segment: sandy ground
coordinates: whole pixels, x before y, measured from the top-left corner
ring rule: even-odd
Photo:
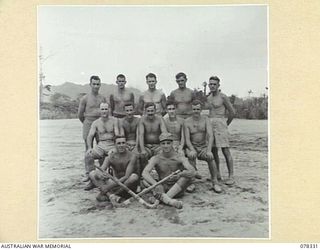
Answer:
[[[269,234],[268,175],[267,121],[257,121],[235,120],[230,128],[231,134],[231,150],[235,164],[236,185],[230,187],[222,184],[223,194],[217,194],[212,191],[210,182],[206,181],[209,172],[205,162],[198,161],[199,172],[204,177],[196,182],[196,191],[191,194],[187,193],[182,199],[184,207],[180,210],[160,204],[157,209],[147,209],[136,202],[125,208],[116,208],[109,204],[104,207],[99,206],[95,199],[99,190],[83,191],[85,184],[79,180],[84,171],[83,160],[83,145],[81,139],[81,126],[77,120],[60,120],[58,121],[41,121],[40,126],[39,195],[39,238],[94,238],[117,237],[216,237],[239,238],[267,238]],[[222,175],[227,176],[227,169],[222,153],[220,153]]]

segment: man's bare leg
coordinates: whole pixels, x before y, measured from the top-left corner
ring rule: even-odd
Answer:
[[[89,176],[89,172],[87,168],[86,151],[87,153],[88,147],[86,140],[84,140],[85,146],[85,155],[84,159],[85,167],[85,175],[83,179],[81,180],[84,182],[86,182],[90,180]]]
[[[228,170],[228,178],[225,182],[225,184],[229,185],[233,185],[235,181],[234,181],[233,164],[233,159],[231,155],[230,151],[228,147],[224,147],[226,148],[222,148],[222,151],[226,160],[226,162]]]
[[[220,162],[219,158],[218,149],[217,147],[213,147],[212,152],[214,156],[214,160],[216,165],[217,173],[217,177],[218,181],[221,181],[222,180],[220,170]]]
[[[92,157],[92,155],[88,152],[87,152],[85,157],[85,161],[86,171],[88,174],[90,181],[85,188],[86,191],[88,191],[94,188],[95,187],[96,187],[92,181],[92,179],[90,179],[90,171],[91,173],[94,169],[95,171],[94,161],[94,157]]]
[[[207,162],[209,170],[211,176],[211,180],[213,185],[213,190],[217,193],[221,193],[222,191],[222,190],[218,183],[217,174],[217,170],[214,160],[208,160]]]

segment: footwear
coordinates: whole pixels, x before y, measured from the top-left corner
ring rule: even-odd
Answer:
[[[193,184],[191,184],[186,188],[186,192],[191,193],[193,193],[195,190],[195,185]]]
[[[222,188],[217,184],[213,184],[213,190],[217,193],[221,193],[222,192]]]
[[[232,177],[230,178],[229,178],[225,180],[225,184],[230,186],[234,184],[235,182],[234,178]]]
[[[100,192],[96,198],[97,201],[102,202],[109,201],[109,197],[108,199],[107,195],[105,195],[105,194]]]
[[[84,189],[86,191],[93,190],[91,189],[95,188],[95,185],[90,181],[86,186]]]
[[[82,180],[82,182],[88,182],[90,180],[89,175],[86,175]]]

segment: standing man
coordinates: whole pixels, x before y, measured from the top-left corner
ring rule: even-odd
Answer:
[[[185,121],[185,138],[187,147],[186,152],[189,159],[192,165],[196,168],[196,159],[202,160],[207,162],[209,169],[213,186],[213,190],[219,194],[222,190],[218,183],[217,176],[217,169],[214,161],[212,152],[213,140],[214,140],[212,128],[209,119],[205,116],[201,115],[202,107],[202,103],[198,100],[194,100],[192,104],[193,115]]]
[[[173,142],[173,147],[175,151],[183,155],[184,155],[183,149],[185,144],[185,140],[184,131],[183,126],[184,128],[184,119],[176,116],[176,105],[173,101],[169,100],[166,104],[166,111],[168,115],[169,116],[164,119],[166,125],[167,131],[172,134]]]
[[[100,106],[101,117],[93,122],[92,124],[87,138],[88,150],[85,157],[86,169],[88,174],[95,169],[94,164],[94,160],[97,159],[103,160],[108,154],[110,150],[114,149],[114,137],[124,132],[119,131],[117,119],[109,115],[109,105],[106,103],[101,103]],[[95,134],[98,134],[99,140],[98,144],[93,147],[93,139]],[[90,190],[95,187],[91,181],[84,190]]]
[[[155,104],[156,110],[155,110],[157,115],[158,114],[164,116],[165,114],[166,102],[166,98],[164,93],[160,90],[156,89],[157,79],[156,80],[156,75],[152,73],[149,73],[146,77],[146,81],[148,86],[148,90],[146,90],[140,98],[139,101],[139,105],[138,109],[141,116],[144,112],[146,103],[151,102]]]
[[[141,152],[141,156],[145,159],[149,159],[153,156],[159,153],[160,149],[159,140],[160,133],[167,132],[166,127],[164,121],[162,117],[155,114],[156,110],[156,105],[153,103],[145,103],[145,115],[142,116],[139,125],[139,144]]]
[[[160,180],[164,178],[177,170],[184,170],[180,173],[172,177],[164,184],[157,186],[155,192],[155,196],[164,203],[168,205],[173,206],[180,209],[183,205],[181,201],[173,198],[183,196],[185,190],[190,183],[195,171],[192,166],[185,157],[179,154],[173,150],[173,136],[169,133],[162,133],[159,138],[162,151],[157,155],[152,157],[143,172],[142,175],[145,181],[146,181],[151,185],[157,183],[150,173],[154,169],[156,170]]]
[[[122,118],[126,116],[124,109],[125,104],[128,103],[134,103],[134,94],[126,89],[125,90],[126,79],[124,75],[123,74],[119,74],[116,79],[116,82],[118,86],[118,88],[115,94],[111,94],[110,97],[111,115],[112,115],[117,118]]]
[[[83,96],[80,100],[78,111],[78,117],[82,124],[83,122],[83,134],[82,132],[84,143],[85,141],[85,148],[86,152],[88,150],[87,137],[90,129],[93,122],[94,121],[100,117],[100,104],[104,102],[106,102],[106,98],[99,94],[99,90],[101,86],[101,82],[99,77],[97,76],[91,76],[90,79],[90,85],[91,89],[90,93],[87,94]],[[84,181],[88,181],[88,174],[86,170],[86,176],[84,180]]]
[[[212,76],[209,80],[209,85],[210,93],[207,99],[207,103],[209,108],[209,116],[213,129],[215,143],[213,148],[213,152],[217,168],[217,176],[219,180],[221,177],[219,166],[219,161],[218,148],[221,148],[223,154],[225,158],[228,170],[229,175],[227,180],[225,180],[225,184],[229,185],[233,185],[235,181],[234,182],[233,163],[233,159],[229,149],[229,139],[228,126],[232,121],[235,115],[234,109],[231,103],[226,95],[220,92],[219,88],[220,86],[220,79],[216,76]],[[225,119],[226,109],[228,112],[228,116],[227,120]]]
[[[177,116],[181,118],[185,119],[191,116],[192,116],[192,102],[195,98],[194,96],[194,92],[190,89],[186,87],[187,78],[185,73],[181,72],[175,76],[176,80],[177,83],[179,87],[175,90],[171,92],[170,97],[170,99],[174,101],[177,105],[176,110]]]
[[[112,168],[113,175],[129,188],[133,191],[135,191],[139,182],[139,177],[136,172],[136,168],[135,167],[137,158],[135,154],[127,150],[126,139],[122,136],[116,136],[114,140],[115,140],[115,150],[107,157],[105,159],[101,169],[107,171]],[[100,188],[100,194],[96,198],[99,202],[106,201],[112,194],[114,200],[118,200],[122,196],[126,196],[126,191],[122,190],[114,181],[103,176],[103,173],[99,170],[93,170],[90,174],[90,178],[94,185]]]

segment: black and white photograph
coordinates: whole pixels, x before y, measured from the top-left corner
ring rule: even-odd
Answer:
[[[270,202],[269,118],[268,5],[39,5],[37,11],[39,102],[38,131],[38,239],[170,238],[233,239],[270,239],[271,229]]]

